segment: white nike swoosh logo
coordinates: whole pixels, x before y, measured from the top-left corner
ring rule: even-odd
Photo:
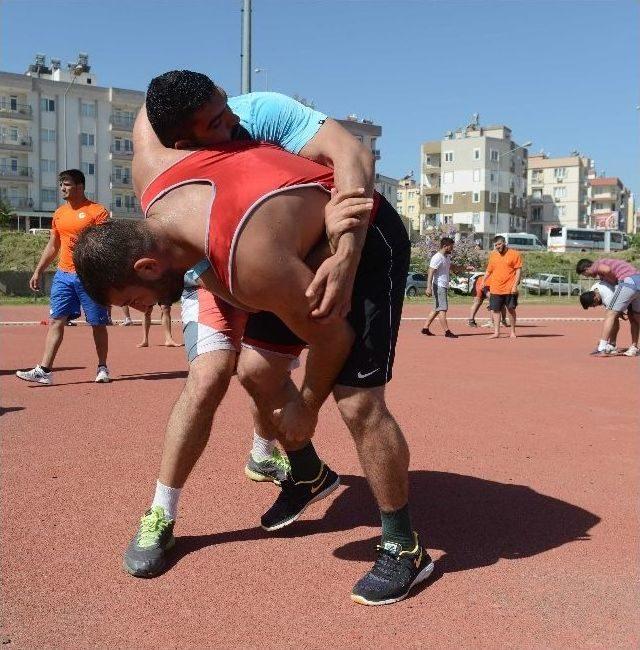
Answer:
[[[367,377],[379,371],[379,369],[376,369],[370,372],[366,373],[357,372],[357,378],[362,379]]]

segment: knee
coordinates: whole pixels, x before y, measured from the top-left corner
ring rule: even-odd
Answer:
[[[238,379],[247,392],[254,398],[273,394],[277,392],[282,386],[289,376],[289,372],[281,372],[277,369],[271,366],[265,359],[259,358],[255,355],[243,358],[244,352],[240,357],[237,370]]]
[[[194,408],[206,407],[211,404],[216,405],[223,397],[228,387],[233,371],[233,362],[224,356],[220,359],[207,359],[205,354],[202,358],[198,357],[190,366],[185,390],[187,391]]]
[[[379,396],[370,395],[365,392],[352,397],[348,399],[339,400],[338,405],[341,415],[345,423],[353,435],[366,432],[368,430],[372,430],[380,426],[381,421],[391,416],[386,406],[384,399]]]

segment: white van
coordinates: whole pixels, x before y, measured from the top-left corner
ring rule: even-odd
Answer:
[[[503,236],[508,246],[516,250],[531,251],[537,251],[546,250],[546,249],[535,235],[523,232],[519,233],[497,233],[497,236]]]
[[[51,231],[49,230],[51,229],[41,228],[30,228],[29,230],[29,234],[36,235],[42,235],[44,234],[49,235]]]

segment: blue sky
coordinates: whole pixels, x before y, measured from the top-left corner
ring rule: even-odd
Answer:
[[[353,113],[382,125],[380,172],[397,177],[419,168],[419,146],[422,141],[441,138],[444,132],[468,123],[473,113],[479,111],[482,124],[504,123],[512,128],[515,141],[533,140],[531,152],[543,150],[557,157],[576,149],[596,160],[597,170],[619,176],[637,195],[640,188],[639,150],[638,35],[639,4],[633,0],[476,1],[342,0],[253,0],[253,35],[252,66],[267,69],[269,89],[313,100],[318,108],[338,118]],[[0,0],[0,69],[23,73],[37,51],[72,62],[79,51],[88,53],[99,84],[144,90],[153,75],[178,67],[206,72],[233,95],[240,91],[240,0],[105,1],[35,0]],[[252,89],[264,90],[265,75],[255,75]]]

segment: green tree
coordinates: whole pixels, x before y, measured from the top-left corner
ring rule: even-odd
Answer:
[[[12,209],[9,205],[4,199],[0,198],[0,229],[7,229],[9,226],[12,213]]]

